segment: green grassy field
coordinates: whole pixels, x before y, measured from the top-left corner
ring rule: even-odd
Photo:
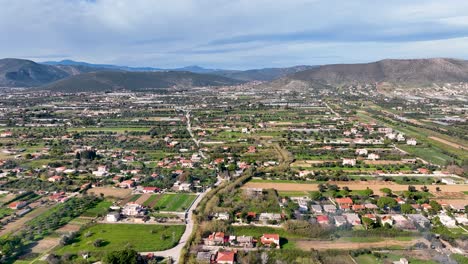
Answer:
[[[147,199],[143,204],[143,206],[150,206],[154,201],[158,199],[159,196],[160,198],[160,195],[156,195],[158,194],[154,195],[151,195],[150,198]]]
[[[137,224],[97,224],[82,231],[80,236],[77,237],[74,243],[63,247],[55,251],[59,254],[70,253],[77,253],[81,251],[109,251],[120,250],[131,245],[136,251],[158,251],[167,249],[172,247],[177,243],[185,229],[184,225],[172,226]],[[98,238],[104,241],[102,246],[96,248],[93,244]],[[89,231],[92,236],[84,237]]]
[[[85,132],[89,131],[96,132],[109,132],[124,133],[125,131],[132,132],[132,131],[145,132],[149,131],[149,128],[145,127],[88,127],[82,128],[84,127],[80,127],[78,128],[69,128],[68,131],[71,132]]]
[[[107,200],[104,200],[100,202],[93,208],[91,208],[86,211],[82,214],[82,216],[91,217],[95,217],[101,215],[101,216],[106,214],[107,213],[109,208],[112,204],[112,202]]]
[[[191,194],[163,194],[161,198],[158,201],[155,207],[156,208],[163,211],[167,211],[182,212],[186,210],[192,203],[195,200],[196,196]]]
[[[0,208],[0,219],[1,219],[7,216],[12,214],[15,211],[9,208]]]
[[[377,264],[390,263],[393,261],[397,261],[404,256],[393,254],[385,254],[384,257],[379,257],[379,258],[371,254],[365,254],[353,258],[359,264]],[[415,263],[416,264],[435,264],[439,262],[437,262],[430,260],[423,260],[411,258],[407,258],[411,264]]]

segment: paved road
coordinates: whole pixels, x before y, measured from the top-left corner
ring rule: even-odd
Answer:
[[[187,211],[185,218],[186,224],[186,229],[182,235],[180,240],[176,246],[170,249],[164,251],[146,252],[140,252],[141,255],[145,255],[152,254],[156,256],[163,257],[171,257],[175,263],[179,263],[181,253],[194,229],[194,223],[192,218],[193,216],[193,212],[197,207],[199,203],[204,197],[212,188],[208,188],[202,193],[200,193],[191,206]],[[196,139],[193,133],[191,125],[191,119],[190,110],[178,109],[179,110],[184,111],[187,121],[187,129],[191,137],[195,144],[199,147],[200,141]],[[207,158],[201,150],[199,150],[199,154],[205,159]],[[215,186],[219,185],[222,180],[218,175],[218,180]]]

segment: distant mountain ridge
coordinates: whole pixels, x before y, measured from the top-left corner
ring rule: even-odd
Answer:
[[[270,68],[241,71],[233,70],[207,69],[197,66],[191,66],[170,70],[147,67],[131,67],[100,64],[92,64],[72,61],[48,62],[50,64],[41,64],[29,60],[15,59],[0,59],[0,87],[30,87],[45,86],[62,80],[69,85],[75,87],[72,82],[90,82],[100,89],[105,86],[99,81],[110,77],[109,84],[105,89],[119,87],[124,83],[132,87],[131,83],[117,80],[126,76],[131,80],[143,84],[132,77],[136,75],[122,73],[161,73],[157,75],[140,75],[150,80],[154,77],[158,86],[193,86],[197,84],[213,86],[217,84],[222,85],[235,84],[253,80],[270,81],[275,88],[288,87],[293,87],[292,83],[303,86],[312,83],[326,85],[337,85],[355,83],[380,83],[385,82],[400,85],[417,85],[426,86],[435,83],[445,83],[468,82],[468,61],[455,59],[440,58],[432,59],[408,59],[402,60],[388,59],[370,63],[352,64],[340,64],[317,66],[299,66],[284,68]],[[99,74],[90,74],[97,72],[107,72],[104,77]],[[174,80],[175,76],[182,79],[180,81]],[[174,74],[174,72],[180,72],[185,74]],[[84,74],[88,74],[81,77],[73,78]],[[112,76],[109,72],[116,72]],[[191,75],[187,73],[198,74]]]
[[[370,83],[385,82],[404,85],[429,85],[433,83],[443,83],[468,82],[468,61],[455,59],[443,58],[434,58],[432,59],[388,59],[370,63],[356,64],[342,64],[326,65],[292,74],[286,77],[286,79],[303,81],[320,82],[334,85],[350,83]]]
[[[57,66],[82,66],[94,68],[101,70],[112,70],[135,71],[186,71],[195,73],[212,74],[244,81],[251,81],[255,80],[260,81],[269,81],[283,77],[290,74],[316,67],[317,66],[308,66],[304,65],[282,68],[270,68],[243,70],[210,69],[194,65],[178,68],[171,68],[167,69],[148,67],[133,67],[104,64],[94,64],[69,60],[63,60],[61,61],[54,61],[42,62],[42,64]]]
[[[206,86],[219,86],[240,84],[242,81],[236,80],[221,76],[180,71],[148,72],[111,71],[97,71],[95,72],[85,73],[73,76],[36,88],[37,89],[71,93],[80,92],[97,92],[121,90],[129,90],[131,91],[140,90],[167,88],[186,88]]]

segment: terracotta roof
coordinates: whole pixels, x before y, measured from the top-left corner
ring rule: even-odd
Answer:
[[[233,262],[235,257],[235,253],[230,251],[227,251],[223,252],[218,252],[216,260],[217,262],[224,261],[228,261]]]

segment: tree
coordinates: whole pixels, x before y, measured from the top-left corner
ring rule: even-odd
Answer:
[[[311,199],[316,201],[321,199],[322,197],[322,196],[321,192],[317,191],[314,191],[310,192],[310,197]]]
[[[407,203],[403,204],[402,204],[400,208],[402,213],[405,214],[409,214],[414,213],[415,210],[414,209],[410,204],[405,204]]]
[[[101,247],[104,241],[101,239],[96,239],[93,243],[94,247]]]
[[[390,197],[380,197],[377,202],[377,206],[379,206],[381,208],[392,208],[396,207],[397,203],[396,200]]]
[[[372,196],[374,194],[373,190],[368,187],[367,186],[366,190],[363,191],[363,194],[368,197]]]
[[[435,200],[431,200],[429,203],[429,204],[431,207],[431,211],[433,211],[433,213],[436,213],[442,210],[442,206],[436,201]]]
[[[366,228],[367,229],[372,229],[374,226],[374,221],[371,219],[366,217],[362,217],[362,222]]]
[[[388,188],[383,188],[379,190],[387,196],[391,197],[392,195],[392,190]]]
[[[105,256],[103,260],[103,263],[108,264],[137,264],[144,263],[144,262],[140,255],[134,250],[129,248],[119,251],[114,251],[110,252],[106,255]]]

